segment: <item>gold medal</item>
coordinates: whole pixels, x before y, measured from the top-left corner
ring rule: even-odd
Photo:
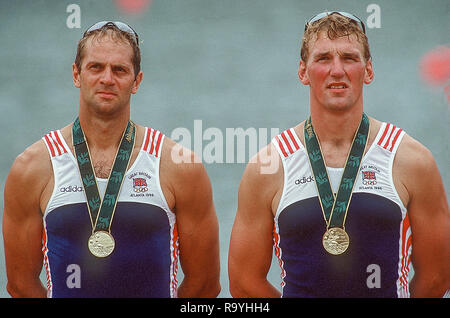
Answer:
[[[93,233],[90,237],[88,241],[88,247],[90,251],[94,256],[99,257],[106,257],[110,255],[113,251],[115,247],[115,243],[114,239],[110,233],[105,231],[98,231]]]
[[[350,241],[347,233],[342,228],[334,227],[328,229],[323,236],[322,242],[325,250],[329,253],[333,255],[339,255],[343,253],[347,250]]]
[[[88,146],[78,118],[77,118],[72,127],[72,137],[81,179],[83,183],[84,191],[86,198],[86,202],[93,230],[93,232],[88,241],[88,250],[95,256],[101,258],[109,256],[113,251],[115,247],[115,242],[110,232],[111,223],[117,206],[117,201],[128,165],[134,148],[136,129],[135,125],[132,121],[128,121],[127,127],[124,132],[114,160],[103,199],[101,198],[99,193],[95,175],[91,160]]]
[[[342,254],[347,250],[350,241],[347,233],[345,232],[344,227],[354,187],[361,163],[368,143],[370,127],[370,120],[363,112],[360,124],[353,138],[352,145],[349,151],[337,193],[333,192],[329,178],[324,157],[321,150],[319,141],[313,129],[310,116],[306,121],[304,127],[304,140],[307,150],[310,167],[314,175],[321,209],[323,214],[327,229],[322,238],[322,243],[325,250],[332,255],[338,255]]]

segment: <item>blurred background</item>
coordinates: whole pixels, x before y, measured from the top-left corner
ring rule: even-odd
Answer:
[[[120,20],[128,23],[138,32],[141,41],[142,67],[144,78],[138,93],[132,97],[132,119],[138,123],[160,130],[170,137],[175,128],[184,127],[194,134],[194,120],[201,120],[203,129],[216,126],[225,135],[226,128],[264,128],[268,130],[267,144],[271,128],[278,128],[280,132],[301,122],[309,113],[309,91],[297,78],[300,47],[305,21],[316,13],[332,10],[352,12],[366,22],[376,78],[364,91],[365,113],[380,120],[394,123],[430,149],[436,160],[448,194],[450,184],[448,139],[449,135],[449,84],[450,2],[446,0],[379,0],[375,1],[345,0],[122,0],[56,0],[12,1],[0,0],[0,111],[0,126],[3,132],[0,137],[0,189],[2,194],[8,172],[15,158],[26,148],[51,130],[62,128],[74,120],[78,111],[79,93],[72,83],[71,66],[75,58],[77,43],[86,29],[96,22],[104,20]],[[246,164],[245,163],[204,163],[212,181],[215,204],[220,226],[222,291],[218,297],[230,297],[227,272],[227,259],[230,234],[236,211],[238,185]],[[7,297],[3,237],[0,237],[0,297]],[[280,270],[275,257],[268,278],[276,287],[280,285]],[[1,216],[3,212],[3,194],[0,198]]]

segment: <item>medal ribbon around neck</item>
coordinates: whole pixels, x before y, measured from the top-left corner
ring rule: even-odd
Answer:
[[[87,205],[90,215],[91,222],[93,229],[93,233],[100,231],[110,232],[110,228],[118,197],[123,181],[125,173],[129,163],[134,145],[135,137],[135,124],[131,121],[129,121],[120,143],[108,181],[107,186],[103,200],[101,199],[91,161],[88,145],[83,132],[78,117],[72,126],[73,143],[80,173],[87,201]]]
[[[344,170],[336,197],[333,193],[318,139],[311,123],[311,116],[306,120],[304,129],[305,143],[307,149],[309,161],[314,175],[319,196],[319,200],[324,217],[327,226],[327,230],[331,228],[340,228],[344,229],[345,221],[355,182],[367,144],[370,125],[368,117],[363,113],[361,121],[353,140],[351,149],[348,155]]]

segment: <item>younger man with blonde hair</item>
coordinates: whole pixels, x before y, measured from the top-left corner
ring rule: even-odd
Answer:
[[[241,181],[237,214],[231,236],[229,259],[230,290],[234,297],[418,297],[428,296],[441,297],[449,287],[448,261],[450,257],[450,215],[443,183],[432,154],[422,145],[393,124],[381,122],[363,113],[363,86],[372,82],[374,74],[364,24],[358,17],[345,12],[323,12],[311,18],[305,26],[298,75],[302,84],[309,86],[310,96],[310,116],[296,126],[281,133],[261,153],[278,153],[279,169],[274,174],[261,173],[262,162],[248,164]],[[281,268],[281,292],[268,282],[266,276],[270,267],[273,246]],[[411,264],[414,268],[414,275],[410,283]]]

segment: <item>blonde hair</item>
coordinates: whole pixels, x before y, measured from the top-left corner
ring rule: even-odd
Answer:
[[[356,22],[351,19],[337,13],[333,13],[325,17],[308,25],[305,31],[302,39],[301,54],[301,58],[305,63],[309,56],[309,48],[311,41],[316,39],[320,32],[325,32],[328,38],[332,40],[340,37],[347,36],[356,35],[357,39],[363,46],[363,55],[366,62],[371,58],[370,49],[367,37],[363,31]]]

